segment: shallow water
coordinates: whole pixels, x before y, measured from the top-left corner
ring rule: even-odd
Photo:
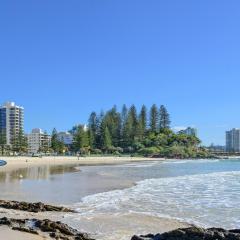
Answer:
[[[115,189],[120,189],[128,187],[132,185],[132,181],[124,180],[120,181],[119,177],[103,176],[94,171],[82,171],[83,167],[79,167],[75,165],[57,166],[34,166],[11,171],[9,172],[0,172],[0,199],[36,202],[36,201],[40,201],[52,204],[65,204],[70,205],[81,201],[81,198],[87,195],[109,191]]]

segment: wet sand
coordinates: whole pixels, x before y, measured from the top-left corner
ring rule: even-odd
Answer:
[[[189,227],[191,225],[176,220],[164,218],[149,216],[141,214],[129,213],[130,214],[116,215],[105,214],[103,215],[99,215],[93,218],[87,216],[80,221],[70,225],[75,228],[81,231],[88,232],[94,238],[98,240],[130,240],[133,235],[138,234],[158,233],[162,233],[168,231],[173,230],[177,228]],[[65,223],[69,224],[68,220],[66,220],[70,218],[65,219],[66,215],[65,213],[30,213],[21,211],[4,209],[0,211],[0,218],[4,217],[13,218],[24,219],[28,218],[30,219],[34,218],[41,219],[50,219],[54,221],[61,221]],[[26,240],[30,239],[35,240],[52,239],[46,234],[42,233],[38,236],[35,235],[11,230],[5,226],[0,226],[0,239],[4,239],[13,240],[17,239],[20,240]],[[119,226],[117,230],[113,230],[117,224]],[[74,218],[74,214],[69,214],[70,217]],[[131,222],[131,227],[129,226],[129,222]],[[99,234],[95,235],[96,231]]]
[[[7,217],[7,218],[24,219],[35,219],[33,218],[40,219],[44,219],[48,218],[56,221],[60,220],[64,217],[64,213],[32,213],[21,211],[4,209],[0,209],[0,218]],[[0,239],[13,240],[44,240],[53,239],[48,236],[48,234],[40,233],[40,235],[31,234],[12,230],[6,226],[0,226]]]
[[[7,227],[1,227],[0,230],[0,239],[7,240],[43,240],[49,239],[51,238],[46,238],[44,237],[31,234],[29,234],[12,230]]]

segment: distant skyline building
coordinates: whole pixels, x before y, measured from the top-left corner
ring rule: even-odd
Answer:
[[[20,135],[24,136],[24,108],[20,106],[18,106],[13,102],[7,102],[0,106],[0,132],[1,136],[5,139],[5,143],[10,146],[15,144]]]
[[[196,128],[188,127],[187,128],[180,131],[178,132],[191,136],[197,136],[197,129]]]
[[[51,136],[49,135],[41,129],[39,128],[34,128],[31,133],[26,135],[27,136],[28,144],[28,152],[32,154],[38,153],[40,152],[44,152],[48,150],[50,148],[51,144]]]
[[[219,145],[215,145],[212,143],[208,148],[211,152],[220,153],[225,152],[226,148],[226,146]]]
[[[233,128],[232,130],[228,131],[226,131],[226,151],[229,152],[240,152],[240,129]]]

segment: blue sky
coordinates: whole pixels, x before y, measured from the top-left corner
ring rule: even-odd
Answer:
[[[42,1],[24,0],[2,0],[0,4],[0,103],[10,99],[25,107],[25,127],[27,132],[34,127],[40,127],[49,131],[54,127],[60,130],[66,130],[76,123],[87,121],[89,113],[93,110],[109,109],[113,104],[120,106],[124,103],[129,105],[135,104],[139,107],[144,103],[148,106],[154,103],[166,105],[172,117],[172,126],[196,126],[204,144],[224,144],[224,130],[234,127],[240,127],[239,95],[240,79],[240,17],[239,12],[240,2],[236,0],[229,1],[203,0],[199,1],[187,0],[171,0],[167,1],[151,0],[76,0],[66,1],[60,0]]]

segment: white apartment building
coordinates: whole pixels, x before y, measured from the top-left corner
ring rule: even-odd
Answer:
[[[0,106],[0,134],[1,134],[5,137],[5,141],[7,145],[14,145],[15,141],[18,139],[20,134],[24,137],[24,108],[20,106],[18,106],[13,102],[7,102]]]
[[[226,151],[229,152],[240,152],[240,129],[237,129],[235,128],[229,131],[226,131]]]
[[[72,145],[73,141],[73,135],[71,133],[67,132],[59,132],[57,135],[57,139],[66,145]]]
[[[39,128],[34,128],[30,134],[27,134],[28,146],[28,152],[32,154],[35,153],[43,152],[51,146],[51,136],[50,136],[45,132],[44,132]]]

